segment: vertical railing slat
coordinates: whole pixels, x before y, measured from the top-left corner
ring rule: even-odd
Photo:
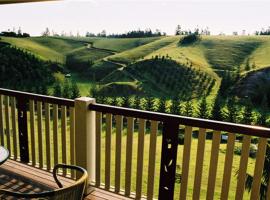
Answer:
[[[148,174],[147,191],[147,198],[148,200],[153,199],[154,186],[155,174],[155,170],[156,152],[156,146],[158,127],[158,122],[156,121],[151,121],[151,126],[150,131],[151,129],[150,137],[149,154]]]
[[[46,163],[47,169],[47,170],[51,170],[51,152],[50,148],[51,150],[50,139],[50,105],[49,103],[45,103],[45,124],[46,136],[45,134],[46,142],[46,159],[47,165]]]
[[[233,160],[234,153],[235,139],[236,138],[234,133],[228,133],[228,137],[226,153],[225,158],[224,168],[222,185],[221,190],[221,200],[227,200],[228,198],[229,191],[230,185],[232,168]]]
[[[139,130],[138,141],[137,158],[137,163],[136,180],[136,199],[140,199],[142,194],[142,186],[143,168],[143,162],[144,148],[144,144],[145,126],[145,119],[139,119]]]
[[[108,114],[107,112],[106,117],[106,131],[105,148],[105,189],[108,190],[110,189],[110,180],[111,162],[111,144],[112,126],[112,114]]]
[[[264,165],[266,148],[267,144],[267,139],[265,138],[259,138],[258,148],[256,156],[256,162],[254,172],[253,181],[251,191],[251,199],[259,199],[260,191],[261,181]]]
[[[244,190],[245,188],[246,174],[248,162],[249,154],[250,145],[251,141],[251,136],[244,135],[246,136],[243,137],[243,141],[241,154],[240,165],[238,173],[238,179],[236,191],[236,199],[239,200],[243,199]]]
[[[12,123],[12,127],[13,143],[13,148],[14,158],[16,161],[18,157],[17,138],[17,123],[16,106],[16,99],[17,98],[13,97],[11,99],[11,109]]]
[[[190,154],[191,150],[192,132],[192,127],[190,126],[186,126],[185,129],[183,153],[182,170],[180,194],[180,200],[184,200],[187,198],[187,194],[188,178],[189,172]]]
[[[32,165],[35,166],[36,164],[36,152],[35,145],[36,147],[35,134],[35,105],[34,100],[30,100],[29,102],[30,112],[30,126],[31,148],[32,161]]]
[[[62,163],[67,164],[67,156],[66,139],[66,128],[67,122],[66,118],[67,112],[66,106],[63,106],[62,104],[61,109],[61,129],[62,135],[61,133],[62,137]],[[64,168],[63,173],[63,175],[66,176],[67,172]]]
[[[173,200],[174,198],[175,179],[176,173],[176,166],[177,156],[178,142],[179,126],[179,122],[176,120],[167,120],[163,122],[162,144],[161,160],[160,169],[159,191],[159,197],[158,195],[159,200],[167,199],[168,200]]]
[[[121,170],[121,154],[122,138],[123,120],[123,116],[117,115],[116,116],[116,143],[115,160],[115,192],[118,193],[119,193],[120,189]]]
[[[211,200],[209,199],[214,199],[214,195],[216,179],[217,168],[218,160],[219,149],[221,137],[221,132],[219,131],[214,131],[213,133],[212,144],[211,155],[209,171],[208,180],[207,194],[206,199]]]
[[[134,124],[134,118],[130,117],[127,117],[127,126],[126,151],[126,164],[125,181],[125,195],[128,196],[130,195],[131,189],[131,182],[132,164],[132,154],[133,142]]]
[[[4,146],[4,121],[3,108],[4,110],[3,101],[3,95],[0,94],[0,135],[1,145]]]
[[[43,140],[42,133],[43,135],[42,126],[42,102],[39,102],[38,100],[37,105],[37,115],[38,123],[37,121],[38,125],[38,151],[39,151],[38,153],[39,157],[38,162],[39,160],[39,167],[42,168],[43,168]]]
[[[9,103],[10,105],[9,100],[9,96],[5,96],[5,120],[6,128],[5,132],[7,145],[7,149],[11,152],[11,148],[10,133],[10,111],[9,106],[10,108]]]
[[[96,187],[99,187],[101,182],[101,150],[101,142],[102,124],[102,113],[100,112],[96,112]]]
[[[70,107],[69,109],[70,117],[70,163],[71,165],[75,165],[75,111],[74,107]],[[75,178],[75,174],[74,170],[71,170],[71,178]]]
[[[18,116],[18,130],[19,140],[20,158],[21,162],[25,163],[29,163],[29,151],[28,132],[28,118],[27,114],[28,108],[27,106],[28,100],[23,97],[19,96],[18,98],[17,96]]]
[[[200,199],[201,180],[202,178],[203,162],[204,158],[205,142],[206,131],[204,128],[200,128],[199,130],[198,141],[197,155],[196,160],[195,177],[194,182],[193,199],[198,200]]]
[[[58,164],[59,163],[58,158],[58,106],[59,105],[55,104],[53,106],[53,136],[54,152],[54,165]]]

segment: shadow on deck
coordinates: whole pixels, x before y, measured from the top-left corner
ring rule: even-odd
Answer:
[[[0,189],[5,189],[18,192],[27,193],[35,193],[47,191],[52,190],[57,188],[57,186],[53,179],[52,174],[46,171],[29,166],[13,160],[9,160],[0,166]],[[124,200],[131,199],[110,192],[95,188],[91,188],[91,192],[83,199],[88,200]],[[60,179],[64,186],[67,186],[73,183],[73,180],[66,178],[61,177]],[[0,196],[0,200],[4,199],[8,200],[11,198]]]

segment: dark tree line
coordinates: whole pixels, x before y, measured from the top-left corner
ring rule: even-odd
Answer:
[[[34,56],[34,55],[17,48],[13,47],[8,44],[4,43],[0,43],[0,87],[2,87],[19,90],[40,93],[45,94],[49,85],[53,84],[54,80],[53,74],[59,67],[56,63],[48,62],[43,61]]]
[[[269,27],[265,29],[263,28],[262,27],[261,31],[257,31],[256,30],[255,35],[270,35],[270,25]]]
[[[151,29],[147,29],[145,30],[133,30],[126,33],[116,34],[106,34],[106,31],[104,30],[101,32],[97,34],[92,33],[88,32],[86,33],[86,37],[100,37],[117,38],[137,38],[152,37],[165,36],[166,34],[164,31],[162,34],[161,30],[157,29],[154,33]]]
[[[23,38],[30,37],[30,34],[28,33],[22,33],[20,29],[19,29],[18,33],[17,33],[13,31],[4,31],[0,33],[0,36],[11,37]]]

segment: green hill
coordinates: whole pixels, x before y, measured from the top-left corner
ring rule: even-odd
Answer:
[[[121,70],[117,70],[106,77],[100,82],[105,85],[100,92],[104,95],[104,90],[111,92],[107,95],[119,96],[124,95],[122,90],[118,90],[118,92],[114,92],[117,90],[111,88],[117,85],[110,85],[110,83],[118,82],[117,86],[121,83],[122,84],[135,86],[133,88],[137,88],[138,94],[144,94],[152,96],[160,97],[171,98],[175,96],[180,96],[184,99],[196,98],[198,95],[209,94],[215,82],[213,78],[205,73],[180,64],[173,60],[158,58],[154,58],[156,59],[143,60],[130,65]],[[110,86],[111,90],[107,89],[106,86]]]
[[[190,76],[192,81],[187,81],[188,84],[186,94],[190,89],[192,94],[186,95],[195,97],[201,87],[209,87],[209,84],[214,84],[208,92],[214,98],[220,86],[220,82],[224,75],[223,71],[227,71],[230,73],[240,72],[243,77],[246,73],[270,66],[270,37],[266,36],[202,36],[201,40],[193,44],[183,46],[179,45],[179,40],[184,36],[168,36],[166,37],[140,38],[108,38],[94,37],[90,38],[82,37],[41,37],[19,38],[2,37],[2,41],[32,53],[41,59],[55,61],[61,63],[74,73],[74,80],[79,83],[83,83],[85,91],[88,79],[89,86],[94,83],[100,84],[104,91],[118,91],[116,90],[108,90],[105,88],[119,88],[127,84],[129,89],[133,91],[137,91],[141,94],[152,94],[156,96],[168,95],[171,96],[177,92],[181,92],[179,85],[172,89],[165,82],[161,84],[156,82],[162,77],[157,78],[158,74],[154,74],[161,69],[166,71],[159,71],[162,75],[167,73],[168,68],[159,63],[154,66],[149,68],[146,63],[140,61],[152,59],[157,57],[175,61],[180,70],[176,70],[175,65],[169,77],[176,79],[171,82],[177,85],[177,82],[181,82],[184,70],[190,70],[197,75]],[[199,74],[204,74],[207,78],[211,79],[213,83],[199,83]],[[196,84],[201,84],[198,90],[192,82]],[[152,75],[146,70],[153,68]]]
[[[172,43],[178,40],[178,37],[165,37],[161,39],[160,39],[142,46],[117,54],[108,58],[111,61],[117,62],[121,63],[126,64],[133,62],[134,62],[139,59],[143,59],[146,56],[154,51],[155,51]]]
[[[86,43],[90,43],[91,42],[93,43],[94,47],[98,48],[111,50],[113,51],[120,52],[135,48],[152,42],[156,40],[158,40],[162,38],[160,37],[140,38],[113,38],[93,37],[86,37],[72,38],[68,38],[68,37],[64,39],[69,39],[74,41],[78,41]]]

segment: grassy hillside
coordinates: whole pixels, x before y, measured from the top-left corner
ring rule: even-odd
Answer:
[[[222,71],[233,71],[234,74],[240,66],[242,74],[270,66],[270,38],[266,36],[202,36],[201,41],[188,45],[183,46],[179,45],[179,40],[184,36],[170,36],[166,37],[140,38],[90,38],[81,37],[79,38],[69,37],[42,37],[20,38],[10,38],[2,37],[2,41],[7,42],[13,45],[31,52],[44,60],[50,60],[59,62],[64,64],[67,61],[72,66],[68,69],[77,69],[74,80],[81,86],[81,90],[85,91],[94,83],[100,84],[103,91],[110,91],[115,94],[117,90],[122,91],[128,90],[142,94],[150,94],[155,96],[170,95],[181,90],[172,89],[164,83],[156,83],[162,79],[163,75],[167,73],[166,66],[155,65],[151,75],[144,67],[144,62],[138,62],[156,57],[174,60],[180,64],[180,70],[173,70],[172,74],[167,76],[171,78],[175,88],[180,88],[176,85],[184,79],[182,69],[187,69],[191,67],[193,72],[197,73],[193,78],[191,75],[191,82],[186,81],[190,84],[184,93],[188,93],[187,91],[192,90],[193,96],[200,92],[199,88],[206,87],[203,84],[196,89],[195,84],[201,84],[197,74],[204,74],[215,83],[208,94],[212,101],[220,86],[220,81],[222,78]],[[253,66],[250,70],[246,71],[245,66],[248,63]],[[125,66],[131,63],[137,63],[134,65],[129,65],[126,70]],[[159,73],[155,74],[160,68],[165,68]],[[93,48],[88,44],[93,43]]]
[[[80,41],[85,43],[88,42],[93,42],[94,47],[98,48],[107,49],[114,51],[119,52],[125,51],[133,48],[141,46],[154,41],[157,40],[159,40],[161,37],[140,38],[110,38],[88,37],[72,38],[68,38],[68,37],[64,39],[69,39],[75,41]]]
[[[247,58],[249,56],[263,43],[256,37],[219,37],[205,37],[201,42],[201,44],[204,48],[205,57],[206,57],[209,63],[213,69],[222,70],[228,70],[232,71],[240,67]]]
[[[172,43],[173,42],[177,41],[179,37],[165,37],[163,38],[155,41],[145,45],[132,49],[128,51],[125,51],[121,53],[115,55],[108,58],[111,61],[127,64],[135,61],[139,59],[143,59],[146,56],[154,51],[155,51]]]
[[[56,51],[33,40],[33,38],[21,38],[1,37],[2,39],[2,41],[10,43],[10,44],[19,48],[24,49],[32,53],[41,59],[45,60],[49,60],[58,62],[63,63],[65,62],[65,57],[63,54]]]
[[[215,80],[210,76],[205,73],[187,67],[176,62],[172,60],[159,58],[144,60],[128,66],[121,70],[118,70],[112,73],[103,79],[101,83],[105,84],[101,89],[100,93],[105,94],[112,96],[121,96],[126,94],[126,90],[117,90],[113,87],[119,88],[119,82],[123,85],[133,86],[131,90],[135,94],[137,87],[137,94],[139,95],[143,93],[147,95],[159,97],[171,98],[175,96],[179,96],[184,99],[188,99],[193,98],[199,95],[203,95],[202,90],[205,94],[209,94],[214,84]],[[115,82],[118,82],[116,85]],[[113,85],[110,83],[114,83]]]

